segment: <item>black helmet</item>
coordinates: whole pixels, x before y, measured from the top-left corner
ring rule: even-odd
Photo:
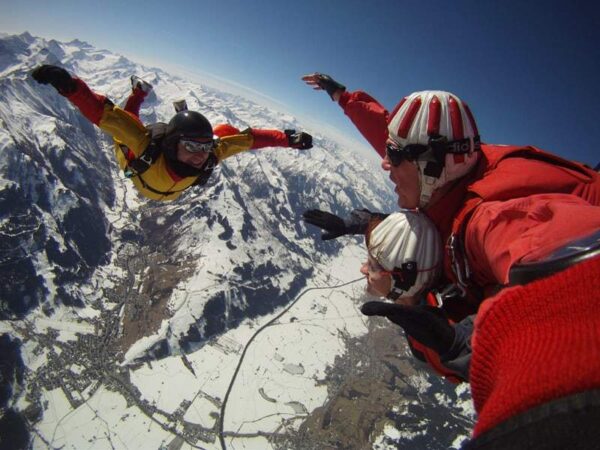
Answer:
[[[186,110],[177,113],[170,121],[167,126],[163,145],[168,148],[174,148],[179,140],[184,137],[193,138],[202,138],[213,139],[213,130],[209,121],[201,113]]]

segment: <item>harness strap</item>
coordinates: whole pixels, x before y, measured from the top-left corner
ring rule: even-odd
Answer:
[[[185,191],[188,187],[203,185],[207,182],[215,168],[218,163],[216,156],[212,153],[202,169],[202,171],[196,178],[194,182],[184,189],[168,191],[161,191],[154,188],[147,183],[141,175],[143,173],[131,173],[127,178],[138,178],[143,187],[148,190],[156,194],[166,196]],[[124,154],[127,156],[127,153]]]

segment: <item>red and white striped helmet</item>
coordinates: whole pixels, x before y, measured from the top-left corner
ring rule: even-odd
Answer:
[[[435,140],[443,139],[447,148],[456,148],[456,152],[444,151],[445,158],[441,159],[438,170],[432,170],[431,161],[423,161],[418,158],[414,161],[419,169],[421,194],[419,206],[423,207],[427,205],[433,192],[447,183],[463,176],[469,172],[476,164],[479,156],[480,145],[477,127],[469,107],[455,95],[445,91],[421,91],[412,94],[402,100],[396,107],[390,116],[388,124],[389,137],[400,149],[413,144],[428,146]]]

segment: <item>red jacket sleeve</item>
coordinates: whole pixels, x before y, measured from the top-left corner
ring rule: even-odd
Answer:
[[[472,269],[475,282],[480,285],[507,284],[510,267],[519,262],[532,262],[544,257],[567,242],[590,234],[600,228],[600,207],[592,205],[579,197],[567,194],[540,194],[504,201],[486,202],[478,206],[466,227],[465,242],[467,257]]]
[[[277,130],[251,129],[251,133],[254,139],[254,142],[251,148],[254,149],[258,149],[266,147],[288,147],[288,137],[284,132]]]
[[[239,129],[229,124],[217,124],[213,129],[213,134],[219,137],[220,138],[227,136],[235,135],[240,133]]]
[[[76,90],[71,94],[66,96],[70,102],[78,108],[84,116],[94,124],[98,125],[103,115],[105,102],[107,101],[106,97],[95,93],[89,88],[85,82],[78,78],[75,78],[76,84]]]
[[[344,91],[341,96],[338,103],[359,131],[366,139],[382,158],[386,156],[386,143],[388,136],[387,124],[389,112],[376,100],[368,94],[362,91],[350,92]]]

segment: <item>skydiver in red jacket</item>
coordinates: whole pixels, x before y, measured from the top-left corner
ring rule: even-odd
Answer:
[[[445,274],[449,283],[456,286],[455,292],[466,293],[463,303],[449,300],[446,309],[458,321],[471,308],[474,312],[481,300],[494,293],[507,279],[508,269],[529,254],[546,245],[553,245],[559,240],[568,241],[594,228],[594,217],[585,214],[568,224],[569,215],[553,206],[556,202],[582,202],[588,206],[600,206],[600,175],[586,166],[529,146],[525,147],[482,144],[474,117],[466,103],[451,93],[440,91],[426,91],[414,93],[402,99],[391,113],[364,91],[348,92],[345,87],[327,75],[316,73],[302,77],[311,87],[324,90],[336,101],[382,158],[382,168],[390,173],[398,198],[398,205],[403,208],[418,208],[426,212],[438,229],[447,248],[445,259]],[[537,222],[550,221],[542,212],[549,208],[552,219],[553,239],[548,239],[547,230]],[[526,216],[522,211],[537,211]],[[509,220],[514,216],[523,216],[516,220]]]
[[[382,168],[390,173],[401,207],[423,209],[436,224],[447,247],[445,273],[451,287],[476,311],[480,303],[485,300],[476,321],[470,379],[476,408],[480,415],[474,436],[485,434],[509,418],[509,429],[518,414],[542,414],[552,424],[554,414],[538,410],[557,400],[566,411],[576,411],[579,392],[596,396],[600,382],[600,322],[597,306],[600,288],[597,284],[598,258],[586,264],[577,264],[563,274],[549,275],[542,284],[534,282],[519,288],[509,288],[511,269],[541,261],[568,240],[587,235],[599,229],[600,179],[597,173],[588,167],[556,156],[533,147],[504,146],[481,144],[475,120],[466,104],[453,94],[439,91],[417,92],[403,99],[391,114],[365,92],[348,93],[343,86],[326,75],[312,74],[303,78],[309,85],[328,92],[382,157]],[[403,327],[406,320],[399,305],[371,303],[362,308],[369,315],[383,315]],[[445,310],[459,320],[466,315],[451,307],[458,296],[450,298],[439,295]],[[544,342],[557,344],[557,335],[564,338],[557,352],[544,352]],[[570,366],[580,368],[583,363],[586,370],[564,372]],[[597,401],[591,408],[598,415]],[[488,352],[488,345],[494,345],[494,352]]]

